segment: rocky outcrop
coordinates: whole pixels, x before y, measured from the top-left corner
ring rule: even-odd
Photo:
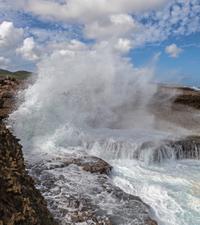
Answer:
[[[3,124],[0,124],[0,224],[3,225],[47,225],[45,224],[51,225],[56,224],[48,210],[46,203],[44,199],[41,195],[39,191],[35,188],[33,179],[28,175],[24,165],[24,161],[22,153],[22,146],[18,142],[18,141]]]
[[[112,168],[108,163],[101,159],[93,156],[78,156],[69,154],[68,156],[68,158],[66,153],[63,161],[63,157],[58,157],[55,159],[55,163],[48,168],[49,169],[61,168],[66,167],[72,164],[80,167],[85,171],[92,173],[96,173],[109,175],[109,172],[110,174]],[[41,170],[41,166],[40,164],[40,168]]]
[[[174,149],[175,157],[175,159],[193,159],[200,160],[200,136],[189,136],[184,139],[179,140],[171,142],[170,142],[166,145],[170,147],[173,149]]]
[[[200,108],[200,91],[189,87],[177,87],[160,85],[158,88],[158,90],[155,96],[157,99],[159,98],[163,100],[164,99],[170,99],[172,106],[176,106],[177,104],[186,106],[194,108],[199,110]]]
[[[141,147],[136,151],[134,157],[141,160],[141,156],[145,154],[144,153],[145,151],[149,151],[149,163],[153,163],[158,162],[160,163],[166,160],[174,160],[191,159],[200,160],[200,136],[189,136],[184,138],[176,140],[163,140],[163,141],[159,143],[149,142],[143,143]]]
[[[199,110],[200,108],[200,91],[195,90],[191,88],[186,88],[182,87],[184,88],[177,88],[177,95],[174,99],[174,103],[177,104],[185,105],[191,107],[192,107]]]
[[[149,112],[155,117],[154,124],[155,129],[166,131],[170,133],[172,132],[176,133],[181,136],[191,135],[195,135],[200,133],[200,122],[199,118],[200,100],[200,91],[195,90],[191,88],[181,87],[163,86],[159,86],[157,92],[154,96],[149,103],[148,108]]]
[[[22,81],[17,80],[14,78],[0,78],[0,120],[5,119],[13,109],[15,104],[15,99],[16,93],[19,88],[22,84]]]
[[[76,155],[74,154],[63,154],[62,157],[57,157],[40,161],[30,166],[31,175],[35,178],[39,188],[47,200],[50,209],[62,225],[77,224],[110,225],[123,225],[127,224],[132,225],[157,225],[156,221],[150,218],[150,207],[143,202],[140,198],[126,193],[114,185],[109,177],[111,166],[103,160],[96,157]]]
[[[22,81],[19,81],[13,78],[1,78],[0,81],[0,150],[0,225],[53,225],[58,224],[54,220],[50,212],[48,211],[46,202],[40,193],[35,187],[34,181],[28,174],[25,168],[23,155],[22,150],[22,146],[18,143],[18,139],[12,135],[12,134],[5,126],[2,122],[14,108],[15,102],[15,96],[18,89],[22,84]]]

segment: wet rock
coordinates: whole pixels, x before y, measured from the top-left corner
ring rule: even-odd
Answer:
[[[35,188],[33,179],[28,175],[24,165],[24,161],[21,148],[23,147],[18,143],[16,138],[7,130],[3,124],[0,124],[0,224],[11,225],[19,224],[22,225],[37,225],[48,224],[50,225],[57,224],[54,220],[52,216],[48,211],[46,202],[37,189]]]
[[[65,156],[65,159],[59,167],[65,167],[69,165],[74,164],[81,167],[84,170],[92,173],[109,174],[112,168],[108,163],[101,159],[93,156],[86,156],[72,157],[69,155],[67,159]]]
[[[29,168],[32,176],[36,179],[39,188],[45,197],[52,212],[62,225],[75,224],[81,223],[99,225],[97,224],[112,225],[122,225],[126,224],[135,225],[155,225],[158,223],[150,218],[150,207],[143,202],[139,197],[130,195],[126,193],[114,185],[108,175],[111,168],[108,163],[96,157],[86,156],[79,156],[72,154],[66,154],[61,157],[57,157],[35,163]],[[106,167],[103,169],[102,164]]]
[[[184,139],[172,142],[171,141],[168,145],[172,147],[174,149],[175,153],[175,158],[178,159],[193,159],[200,160],[200,136],[189,136]]]
[[[154,154],[154,161],[160,162],[161,161],[168,159],[180,160],[185,159],[191,159],[200,160],[200,137],[198,136],[188,136],[183,139],[179,140],[171,141],[165,141],[162,145],[155,149]]]
[[[151,163],[157,162],[161,162],[167,160],[174,160],[191,159],[200,160],[200,136],[189,136],[179,140],[172,140],[174,141],[169,140],[165,140],[158,145],[152,142],[148,142],[143,144],[135,153],[135,158],[140,159],[141,159],[141,155],[145,155],[143,153],[146,151],[150,151],[149,158],[149,162]]]

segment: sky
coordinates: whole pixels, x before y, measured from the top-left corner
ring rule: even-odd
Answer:
[[[74,52],[86,49],[94,49],[106,48],[113,52],[129,59],[135,68],[141,68],[150,64],[154,64],[155,70],[155,80],[159,82],[200,86],[200,0],[89,0],[0,0],[0,68],[12,70],[24,70],[37,71],[37,64],[45,57],[59,51],[62,54],[67,51]]]

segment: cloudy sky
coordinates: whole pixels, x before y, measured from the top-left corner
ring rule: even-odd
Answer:
[[[80,51],[87,48],[107,48],[114,52],[130,59],[134,66],[139,68],[155,61],[157,78],[160,81],[164,81],[196,85],[200,85],[200,0],[14,0],[0,0],[0,68],[6,68],[12,70],[19,70],[23,69],[35,71],[37,63],[44,57],[51,54],[56,51],[64,52],[69,51],[73,52]]]

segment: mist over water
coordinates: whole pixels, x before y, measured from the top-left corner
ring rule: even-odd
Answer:
[[[156,117],[150,112],[148,104],[157,90],[156,86],[151,83],[154,74],[153,67],[138,69],[131,64],[128,58],[119,55],[108,49],[93,48],[76,51],[55,51],[50,57],[46,57],[39,63],[37,78],[34,84],[20,94],[19,98],[24,99],[18,109],[10,116],[9,121],[13,128],[16,135],[21,139],[26,157],[30,161],[40,159],[45,153],[50,159],[53,154],[60,155],[64,152],[80,154],[86,153],[100,157],[108,161],[114,168],[113,181],[127,192],[138,195],[154,209],[160,224],[171,225],[198,224],[197,212],[199,208],[194,206],[199,203],[198,197],[199,193],[191,193],[189,190],[199,176],[197,172],[197,162],[188,164],[187,160],[181,164],[176,163],[172,154],[167,159],[170,163],[160,164],[151,159],[155,148],[167,138],[176,139],[176,134],[161,128],[159,130],[155,128]],[[184,198],[192,200],[184,204]],[[183,169],[188,172],[182,175]],[[153,143],[150,145],[144,145],[149,142]],[[175,194],[181,190],[181,194]],[[189,172],[194,173],[191,177]]]

